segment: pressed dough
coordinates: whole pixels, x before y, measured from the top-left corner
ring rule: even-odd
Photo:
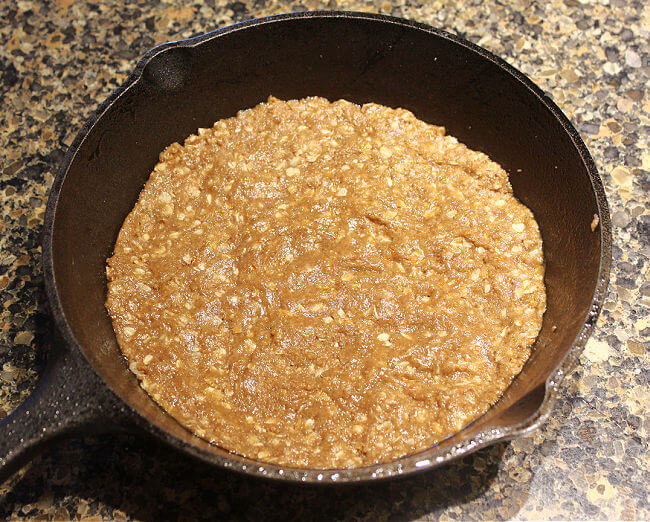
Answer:
[[[425,448],[455,432],[487,410],[497,400],[522,368],[538,333],[545,308],[542,243],[534,215],[513,196],[506,171],[482,153],[472,151],[438,127],[424,123],[406,110],[315,98],[287,101],[272,99],[167,147],[124,223],[107,267],[108,287],[107,305],[121,349],[145,390],[171,415],[200,437],[239,454],[280,465],[314,468],[355,467],[393,459]]]

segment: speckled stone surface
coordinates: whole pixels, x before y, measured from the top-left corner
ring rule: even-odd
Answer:
[[[648,96],[650,7],[639,0],[551,0],[547,2],[481,0],[433,2],[419,0],[385,1],[250,0],[245,2],[140,0],[135,2],[0,0],[0,340],[0,419],[12,411],[32,391],[48,350],[49,321],[43,295],[40,240],[47,193],[67,146],[96,105],[124,80],[140,56],[154,44],[195,35],[245,19],[270,14],[318,8],[381,12],[417,20],[454,32],[500,55],[528,75],[552,96],[581,132],[604,178],[614,226],[613,270],[609,294],[595,331],[574,372],[568,378],[550,421],[539,432],[507,444],[499,444],[433,472],[387,484],[327,490],[262,483],[197,464],[152,441],[129,436],[99,436],[64,441],[48,450],[0,488],[0,518],[109,519],[234,519],[353,518],[373,520],[400,519],[650,519],[648,439],[650,307],[650,199],[649,100]]]

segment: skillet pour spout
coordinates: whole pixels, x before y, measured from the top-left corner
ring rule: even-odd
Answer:
[[[379,15],[342,12],[309,12],[283,15],[249,21],[193,38],[156,47],[142,58],[127,81],[106,100],[84,126],[68,152],[52,188],[46,214],[43,257],[47,293],[61,343],[41,383],[28,402],[0,423],[0,478],[4,478],[32,455],[37,446],[72,432],[83,433],[91,429],[129,429],[161,439],[186,454],[216,466],[271,479],[319,483],[360,482],[403,475],[435,467],[487,445],[523,435],[539,427],[549,415],[564,376],[575,362],[592,330],[607,289],[611,258],[611,227],[604,190],[593,161],[579,135],[557,106],[523,74],[482,48],[446,32],[406,20]],[[509,171],[515,196],[535,213],[544,244],[548,309],[531,357],[499,402],[483,416],[435,446],[396,461],[350,470],[284,469],[232,454],[193,435],[157,406],[139,386],[121,354],[104,304],[106,295],[105,267],[119,230],[164,147],[216,122],[266,100],[271,95],[284,99],[314,96],[406,108],[424,121],[442,126],[472,149],[483,151]],[[599,225],[592,231],[595,216]]]

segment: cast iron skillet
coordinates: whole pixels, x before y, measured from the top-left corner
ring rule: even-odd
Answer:
[[[165,44],[147,52],[127,81],[105,101],[77,136],[54,183],[47,208],[43,248],[46,289],[61,340],[32,396],[0,425],[0,478],[6,478],[32,455],[37,448],[58,437],[95,430],[131,430],[152,434],[187,454],[217,466],[268,478],[309,482],[356,482],[407,474],[431,468],[492,443],[529,433],[547,418],[563,377],[580,353],[598,315],[607,288],[611,257],[610,221],[603,187],[592,158],[567,118],[530,80],[494,55],[458,37],[424,25],[386,16],[337,12],[316,12],[284,15],[250,21],[187,40]],[[471,148],[484,151],[509,171],[516,196],[534,212],[544,240],[548,307],[532,357],[500,401],[484,416],[432,448],[393,462],[352,470],[290,469],[264,464],[229,453],[192,435],[156,405],[140,387],[121,356],[104,304],[106,289],[104,267],[124,218],[130,211],[161,150],[201,128],[265,100],[270,94],[286,99],[316,95],[361,103],[370,101],[411,110],[423,120],[442,125]],[[595,232],[589,228],[595,215],[600,219]]]

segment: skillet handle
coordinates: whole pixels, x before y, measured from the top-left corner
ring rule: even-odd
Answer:
[[[44,372],[32,394],[12,413],[0,421],[0,483],[4,482],[47,445],[60,438],[80,433],[121,431],[129,426],[127,408],[104,384],[81,355],[66,348],[60,349],[54,348]]]

